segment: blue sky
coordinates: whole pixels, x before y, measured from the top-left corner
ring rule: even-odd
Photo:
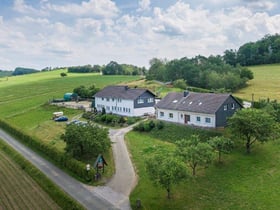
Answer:
[[[169,60],[184,57],[193,57],[197,55],[207,56],[221,54],[227,49],[236,49],[244,43],[261,39],[264,35],[280,33],[280,4],[278,0],[157,0],[27,0],[1,0],[0,11],[0,69],[11,70],[18,66],[40,69],[47,67],[54,67],[93,64],[103,65],[112,61],[149,67],[149,60],[155,57]]]

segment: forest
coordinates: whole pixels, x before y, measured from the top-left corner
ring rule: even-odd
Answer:
[[[224,61],[229,64],[235,66],[239,64],[243,66],[259,65],[263,64],[267,64],[280,63],[280,37],[279,33],[274,35],[267,35],[262,38],[262,39],[255,42],[252,42],[246,43],[240,47],[237,51],[232,49],[228,50],[225,51],[223,57]]]
[[[157,80],[165,82],[169,81],[172,82],[182,79],[185,80],[186,84],[189,86],[197,87],[221,92],[232,92],[236,90],[245,86],[247,81],[253,79],[253,73],[248,69],[239,65],[235,66],[230,65],[224,62],[223,58],[220,56],[209,56],[208,58],[203,56],[197,56],[194,58],[186,58],[176,59],[169,61],[155,58],[150,61],[150,65],[151,65],[146,77],[149,80]]]

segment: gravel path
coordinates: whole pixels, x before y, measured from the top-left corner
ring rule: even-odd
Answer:
[[[11,146],[20,153],[54,182],[75,199],[82,204],[85,208],[95,210],[112,210],[116,209],[127,210],[131,209],[128,196],[136,184],[137,182],[136,176],[124,141],[124,134],[133,128],[131,127],[115,130],[110,130],[110,137],[113,143],[113,151],[116,167],[116,173],[106,185],[101,187],[95,187],[84,185],[71,177],[60,169],[41,157],[30,149],[22,144],[0,128],[0,137]]]

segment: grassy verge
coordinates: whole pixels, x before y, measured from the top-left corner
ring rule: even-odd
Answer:
[[[159,140],[152,135],[140,133],[130,132],[126,137],[126,141],[132,156],[139,178],[139,183],[132,193],[130,198],[133,209],[136,209],[136,200],[140,199],[144,209],[150,210],[157,209],[165,210],[170,209],[251,209],[279,209],[280,196],[280,191],[279,187],[280,181],[280,156],[279,152],[280,146],[280,142],[269,142],[265,144],[256,144],[251,155],[245,155],[243,147],[237,147],[232,154],[223,156],[223,164],[218,164],[215,162],[206,169],[200,168],[196,177],[190,177],[177,186],[172,187],[171,191],[172,195],[172,199],[168,200],[166,196],[166,191],[161,188],[154,186],[148,177],[145,168],[145,159],[154,152],[155,148],[164,148],[168,150],[174,150],[174,144]]]
[[[58,187],[52,182],[41,172],[28,161],[25,159],[0,139],[0,150],[4,152],[4,154],[8,155],[10,159],[11,159],[19,165],[21,169],[27,173],[34,180],[35,180],[40,187],[63,209],[85,209],[79,203],[74,200],[67,194]],[[46,206],[42,206],[42,209],[47,208],[49,208]],[[21,180],[25,183],[26,180]],[[25,194],[27,190],[25,191],[23,190]],[[18,178],[22,179],[23,177]],[[23,186],[18,186],[21,187]]]

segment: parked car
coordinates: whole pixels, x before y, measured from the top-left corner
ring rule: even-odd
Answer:
[[[53,120],[57,122],[68,121],[68,118],[65,116],[61,116],[56,118]]]

